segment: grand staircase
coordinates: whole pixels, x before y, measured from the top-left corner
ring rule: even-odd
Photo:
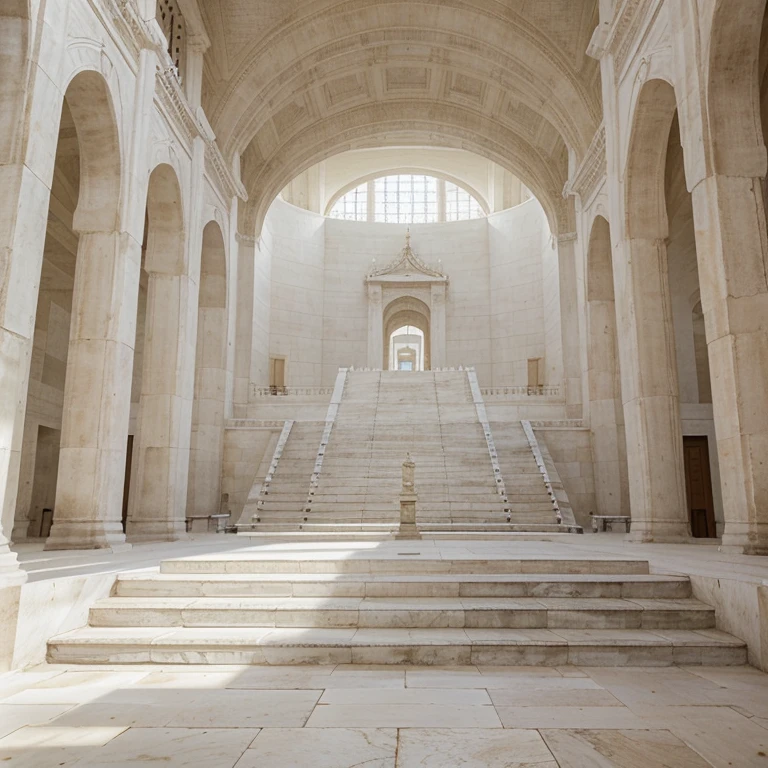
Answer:
[[[479,394],[472,391],[472,371],[427,371],[423,372],[351,371],[344,373],[342,397],[330,421],[327,444],[317,440],[320,430],[293,424],[282,457],[273,461],[275,468],[267,494],[262,493],[250,527],[257,532],[303,531],[356,532],[389,532],[398,526],[402,463],[408,453],[416,464],[417,520],[422,531],[545,531],[573,530],[574,525],[562,525],[520,424],[510,425],[507,431],[514,444],[506,458],[498,444],[494,449],[490,426],[480,421]],[[300,494],[301,471],[305,473],[305,490]],[[510,479],[505,479],[503,465],[510,469]]]
[[[730,665],[746,663],[745,643],[715,629],[715,610],[693,598],[688,577],[649,574],[648,563],[642,560],[547,558],[533,555],[487,559],[439,559],[403,542],[374,557],[362,550],[313,556],[308,548],[294,557],[254,550],[163,561],[158,571],[119,574],[112,596],[92,606],[89,626],[49,640],[49,661],[56,663],[261,664],[339,664],[664,666],[674,664]]]

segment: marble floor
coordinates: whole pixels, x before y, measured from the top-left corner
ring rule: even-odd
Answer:
[[[119,667],[43,665],[0,677],[0,763],[18,768],[49,768],[156,765],[181,768],[524,768],[768,768],[768,676],[751,667],[592,668],[494,667],[353,667],[125,666]]]

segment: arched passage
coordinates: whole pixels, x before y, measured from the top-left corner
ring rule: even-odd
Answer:
[[[713,10],[706,89],[706,115],[709,134],[707,177],[692,184],[698,258],[702,273],[701,297],[712,375],[712,395],[722,487],[724,520],[723,545],[731,551],[759,554],[768,554],[768,486],[765,469],[768,464],[768,411],[765,407],[765,393],[768,389],[768,282],[768,234],[766,230],[766,134],[768,110],[768,41],[765,0],[718,0]]]
[[[218,224],[213,221],[207,224],[203,232],[197,334],[188,495],[187,511],[191,515],[212,514],[219,511],[221,490],[221,466],[223,451],[224,409],[226,382],[227,314],[226,255],[223,235]]]
[[[383,323],[385,346],[382,366],[383,370],[397,370],[391,357],[392,345],[391,341],[393,333],[404,327],[411,326],[421,331],[424,336],[424,370],[431,370],[431,331],[430,322],[431,314],[429,306],[419,299],[409,296],[403,296],[392,301],[385,307],[383,315]]]
[[[176,172],[170,165],[161,164],[152,171],[148,183],[146,247],[144,261],[147,278],[146,313],[138,420],[133,452],[131,484],[126,532],[134,540],[169,540],[184,536],[192,402],[194,387],[194,335],[196,329],[192,286],[190,282],[186,257],[186,235],[181,190]]]
[[[595,479],[595,490],[598,515],[628,514],[629,508],[627,473],[626,444],[619,374],[611,235],[609,222],[599,215],[592,225],[587,256],[586,292],[587,296],[587,347],[589,411]]]
[[[121,309],[124,293],[137,278],[135,250],[139,245],[120,233],[119,212],[121,181],[121,159],[117,124],[108,85],[100,73],[85,71],[75,76],[65,94],[52,196],[62,207],[55,206],[46,246],[52,300],[48,302],[47,328],[38,326],[50,366],[47,375],[44,364],[40,383],[56,386],[63,369],[52,364],[56,356],[66,366],[61,427],[61,439],[52,526],[46,549],[103,548],[125,541],[121,521],[122,479],[130,401],[130,374],[133,350],[130,319]],[[58,315],[61,325],[68,309],[70,320],[68,346],[55,331]],[[72,285],[71,306],[57,291],[57,284],[67,291]],[[42,309],[47,298],[42,292],[37,307]]]
[[[617,265],[616,285],[622,285],[623,305],[619,318],[620,360],[626,431],[633,539],[643,541],[683,540],[689,536],[689,530],[683,464],[683,453],[675,346],[667,268],[668,219],[665,200],[665,175],[669,137],[676,110],[675,91],[669,83],[652,79],[643,85],[636,103],[625,175],[625,198],[627,250],[625,263]]]

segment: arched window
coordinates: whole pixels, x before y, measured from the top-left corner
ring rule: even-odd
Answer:
[[[467,190],[452,182],[424,174],[393,174],[375,178],[350,190],[336,200],[328,214],[332,218],[349,220],[407,224],[444,222],[479,218],[486,215],[483,205]]]

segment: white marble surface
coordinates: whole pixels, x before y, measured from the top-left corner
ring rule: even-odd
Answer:
[[[237,768],[309,768],[339,768],[343,766],[364,766],[368,768],[394,768],[398,737],[396,729],[361,729],[330,728],[326,729],[266,729],[261,732],[237,764]]]
[[[156,763],[177,768],[356,768],[361,765],[379,768],[505,768],[534,765],[539,768],[755,768],[768,763],[768,725],[768,676],[749,667],[592,668],[586,667],[408,667],[343,665],[262,667],[232,666],[185,666],[140,664],[131,667],[46,665],[0,677],[0,764],[25,768],[127,766]]]
[[[558,765],[539,734],[533,730],[494,731],[495,730],[457,728],[449,730],[408,729],[401,731],[398,753],[398,766],[405,768],[446,768],[450,766],[461,766],[465,768],[528,768],[532,766],[539,768],[558,768]]]

